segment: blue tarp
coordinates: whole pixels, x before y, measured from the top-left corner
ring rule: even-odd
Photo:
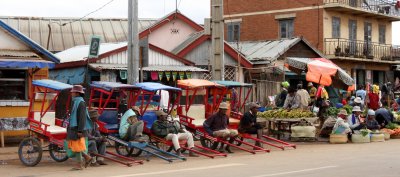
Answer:
[[[56,81],[52,80],[35,80],[31,82],[33,83],[32,84],[36,86],[40,86],[48,88],[59,91],[67,89],[71,89],[73,86],[71,85]]]
[[[179,88],[169,86],[158,83],[152,82],[143,82],[145,83],[140,83],[134,84],[139,87],[140,87],[144,90],[148,91],[152,91],[153,93],[153,91],[164,90],[181,91],[181,89]]]
[[[224,86],[229,88],[230,87],[252,87],[252,84],[244,83],[233,81],[213,81],[213,82]]]
[[[55,67],[55,63],[46,61],[31,61],[17,60],[13,61],[9,60],[5,61],[4,60],[0,60],[0,68],[50,68],[50,69]]]
[[[94,81],[93,83],[92,81],[91,87],[93,87],[100,88],[105,90],[110,91],[113,89],[122,89],[120,88],[127,89],[139,89],[141,88],[133,85],[125,84],[114,82],[98,81]]]

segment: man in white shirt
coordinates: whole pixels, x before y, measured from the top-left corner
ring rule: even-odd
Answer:
[[[333,134],[348,134],[352,132],[352,131],[348,122],[348,118],[347,117],[348,115],[346,111],[347,110],[341,109],[337,116],[338,117],[336,122],[333,128],[332,133]]]
[[[354,106],[352,110],[352,114],[347,117],[348,121],[349,124],[351,129],[354,130],[361,129],[359,128],[363,125],[361,125],[360,117],[361,113],[361,110],[359,106]]]
[[[306,91],[308,90],[303,89],[303,88],[302,84],[298,84],[297,86],[298,92],[297,90],[297,95],[299,95],[300,99],[300,108],[305,109],[307,109],[310,101],[310,96],[308,92]]]

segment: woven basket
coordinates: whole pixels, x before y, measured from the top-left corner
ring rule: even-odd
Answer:
[[[391,137],[389,133],[384,132],[383,135],[384,133],[384,138],[386,141],[390,139]]]
[[[348,142],[348,139],[347,134],[330,134],[329,142],[332,144],[343,144]]]
[[[353,143],[370,143],[371,139],[370,141],[370,134],[366,135],[367,136],[363,136],[360,134],[352,134],[352,135],[351,139]]]
[[[400,139],[400,135],[390,135],[390,138],[393,139]]]
[[[380,134],[371,134],[371,138],[370,136],[371,139],[371,142],[384,142],[385,140],[385,135],[382,133],[378,133]]]

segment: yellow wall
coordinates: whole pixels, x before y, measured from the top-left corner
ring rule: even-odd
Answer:
[[[27,117],[28,113],[29,106],[1,106],[0,109],[0,119],[3,118],[23,117]],[[29,84],[28,88],[30,93],[31,83],[32,79],[47,79],[48,77],[48,69],[46,68],[44,69],[40,69],[40,70],[33,73],[31,69],[28,72],[30,77],[28,77]],[[5,136],[17,136],[26,135],[28,131],[24,130],[26,131],[8,131],[4,132]],[[42,103],[35,103],[35,107],[36,109],[40,108],[40,104]],[[30,100],[25,100],[28,101]]]
[[[391,44],[392,42],[392,25],[390,21],[380,20],[382,19],[378,20],[373,18],[367,18],[359,16],[349,15],[351,14],[345,14],[333,11],[325,10],[324,11],[324,21],[323,25],[324,31],[324,35],[323,33],[324,38],[332,38],[332,17],[339,17],[341,21],[341,34],[340,38],[343,38],[348,39],[349,37],[349,20],[356,20],[357,22],[357,40],[361,40],[364,41],[364,22],[368,22],[372,24],[372,42],[379,43],[379,25],[386,25],[386,44]]]

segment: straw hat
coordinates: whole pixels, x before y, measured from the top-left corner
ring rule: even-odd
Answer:
[[[227,111],[228,107],[228,104],[224,102],[219,105],[219,109],[226,109]]]
[[[249,108],[251,109],[253,108],[257,108],[257,109],[261,107],[261,106],[256,103],[252,102],[249,104]]]
[[[361,110],[359,106],[354,106],[352,110],[352,112],[361,112]]]
[[[74,85],[70,92],[73,93],[80,93],[84,94],[83,87],[80,85]]]
[[[139,107],[135,106],[134,107],[133,105],[132,110],[136,112],[135,113],[139,115],[140,116],[141,116]]]
[[[338,115],[342,115],[347,116],[348,114],[346,110],[345,109],[341,109],[338,113]]]
[[[356,97],[354,100],[355,103],[361,103],[362,101],[360,97]]]
[[[156,111],[156,113],[157,117],[164,116],[168,116],[168,114],[161,110],[160,110]]]

